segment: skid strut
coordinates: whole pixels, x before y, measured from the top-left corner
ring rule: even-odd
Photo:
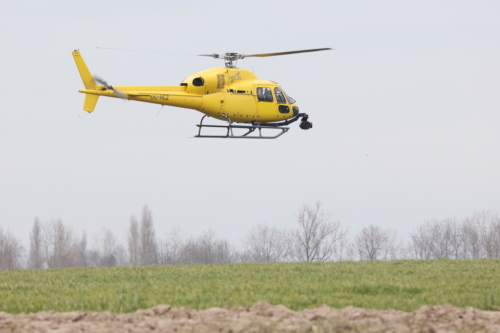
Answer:
[[[227,125],[209,125],[203,124],[204,118],[208,116],[206,115],[201,118],[200,124],[195,125],[199,127],[198,134],[194,137],[201,138],[235,138],[258,139],[273,139],[277,138],[285,133],[289,130],[289,127],[284,127],[272,126],[258,123],[249,125],[234,125],[229,118]],[[205,135],[201,133],[202,128],[225,128],[227,131],[225,135]],[[263,135],[262,131],[263,129],[268,130],[277,130],[280,132],[276,135],[272,136],[267,135]],[[233,129],[246,129],[247,131],[243,134],[239,135],[235,135]],[[248,135],[250,134],[256,132],[254,131],[258,130],[258,135]]]
[[[307,115],[301,113],[286,121],[279,123],[270,123],[262,124],[257,122],[251,123],[247,125],[234,125],[228,116],[228,125],[209,125],[203,124],[204,118],[210,116],[204,115],[201,119],[200,124],[195,125],[199,128],[198,134],[194,136],[197,138],[232,138],[255,139],[275,139],[288,132],[289,127],[281,127],[297,121],[301,117],[307,117]],[[201,132],[202,128],[223,128],[228,131],[224,135],[203,135]],[[278,134],[273,136],[267,135],[263,135],[262,130],[277,130],[280,132]],[[245,129],[248,131],[243,134],[239,135],[234,135],[233,129]],[[258,130],[258,135],[248,135],[250,134],[256,132],[254,131]]]

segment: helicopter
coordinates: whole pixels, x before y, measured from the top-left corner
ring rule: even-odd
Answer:
[[[214,68],[202,71],[191,75],[182,81],[179,86],[112,86],[103,79],[91,74],[79,50],[74,50],[72,54],[81,77],[85,88],[78,91],[85,94],[83,110],[92,113],[100,96],[111,97],[137,101],[197,110],[204,114],[199,123],[196,138],[238,138],[261,139],[274,139],[288,132],[288,125],[300,119],[300,129],[307,130],[312,128],[308,114],[299,112],[299,108],[295,100],[284,92],[280,85],[272,81],[260,80],[252,71],[236,67],[237,60],[252,57],[265,57],[331,50],[331,48],[319,48],[284,52],[253,54],[226,53],[222,54],[204,54],[198,55],[224,60],[225,67]],[[206,116],[227,122],[227,125],[216,125],[202,124]],[[223,129],[220,135],[202,134],[202,129],[210,128]],[[271,131],[271,135],[265,134]]]

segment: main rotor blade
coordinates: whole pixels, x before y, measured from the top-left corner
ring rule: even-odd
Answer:
[[[333,50],[330,48],[320,48],[318,49],[312,49],[302,50],[292,51],[282,52],[270,53],[260,54],[244,55],[245,59],[247,57],[266,57],[275,56],[292,54],[299,53],[313,52],[320,51],[329,50]]]
[[[112,50],[117,50],[128,51],[137,52],[154,53],[167,54],[174,55],[191,56],[195,56],[197,55],[191,54],[184,54],[178,53],[164,52],[158,51],[140,50],[130,49],[114,48],[96,47],[97,49]]]

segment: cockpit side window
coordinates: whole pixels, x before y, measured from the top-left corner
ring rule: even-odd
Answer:
[[[272,93],[270,88],[266,87],[259,87],[256,89],[258,100],[260,101],[269,102],[273,102],[273,98]]]
[[[283,94],[279,88],[277,87],[275,87],[274,90],[276,97],[278,103],[281,104],[286,104],[286,100]]]

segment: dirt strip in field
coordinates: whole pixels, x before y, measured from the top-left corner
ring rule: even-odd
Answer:
[[[259,301],[250,307],[214,308],[198,311],[183,307],[173,308],[167,305],[161,305],[145,310],[139,310],[133,313],[117,314],[106,312],[86,312],[78,311],[65,313],[47,312],[14,315],[0,312],[0,333],[25,332],[177,332],[295,332],[429,332],[500,332],[500,312],[484,311],[471,308],[457,308],[447,305],[430,307],[426,306],[410,313],[393,310],[380,311],[351,307],[337,309],[326,306],[296,312],[279,305],[275,307],[264,301]]]

